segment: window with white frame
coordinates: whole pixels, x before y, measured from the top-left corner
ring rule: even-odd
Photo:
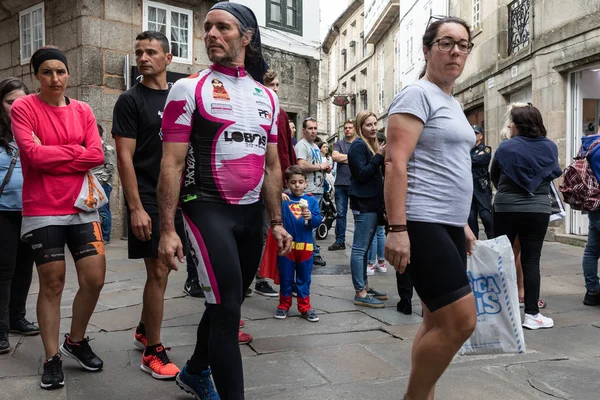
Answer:
[[[378,90],[378,111],[381,112],[385,109],[384,96],[385,69],[384,60],[384,51],[382,48],[378,53],[377,59],[378,77],[377,76],[378,82],[377,86]]]
[[[26,64],[29,62],[32,55],[36,50],[45,45],[45,21],[44,2],[19,12],[19,19],[20,43],[20,58],[21,64]]]
[[[472,6],[473,12],[472,17],[472,28],[478,28],[481,22],[480,4],[480,0],[472,0]]]
[[[399,31],[394,36],[394,58],[393,62],[394,68],[394,95],[400,92],[400,71],[399,64],[400,50],[400,46]]]
[[[151,1],[144,1],[143,26],[143,30],[156,31],[165,34],[169,41],[174,63],[175,62],[191,64],[192,60],[193,34],[192,30],[193,24],[193,14],[192,10],[185,9]]]

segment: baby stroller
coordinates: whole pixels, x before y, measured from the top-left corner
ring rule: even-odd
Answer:
[[[323,218],[322,223],[318,227],[316,231],[316,237],[318,240],[322,240],[326,238],[328,234],[328,232],[336,218],[336,210],[334,202],[332,198],[332,190],[331,185],[326,184],[322,199],[320,204],[320,208],[321,214]]]

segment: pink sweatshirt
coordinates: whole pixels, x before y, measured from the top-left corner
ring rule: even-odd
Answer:
[[[82,211],[73,206],[81,189],[86,172],[90,169],[103,163],[104,156],[94,114],[88,104],[70,98],[70,104],[64,107],[51,106],[40,100],[35,93],[18,99],[14,102],[11,110],[12,130],[19,148],[23,172],[23,216],[51,216],[77,214]],[[37,144],[32,133],[38,137],[42,144]]]

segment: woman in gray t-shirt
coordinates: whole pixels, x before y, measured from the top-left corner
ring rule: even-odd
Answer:
[[[389,225],[384,257],[401,273],[410,273],[415,288],[423,304],[423,323],[414,340],[411,371],[406,398],[411,399],[432,397],[436,383],[464,341],[470,337],[476,325],[475,302],[466,273],[466,258],[476,240],[467,223],[472,195],[472,183],[470,151],[475,142],[475,135],[464,114],[461,106],[451,93],[455,81],[461,74],[472,46],[469,26],[459,18],[449,17],[430,23],[423,37],[423,48],[426,64],[423,78],[402,90],[390,107],[387,131],[388,139],[388,151],[386,157],[386,174],[385,201]]]

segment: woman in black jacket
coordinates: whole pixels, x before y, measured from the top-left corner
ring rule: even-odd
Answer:
[[[354,299],[355,305],[377,308],[382,308],[387,297],[386,293],[380,293],[369,287],[367,277],[367,261],[368,251],[383,211],[383,173],[385,150],[385,144],[379,145],[377,138],[377,117],[373,112],[363,111],[358,114],[356,121],[356,129],[358,137],[351,145],[348,152],[348,161],[351,174],[351,182],[349,190],[350,207],[354,216],[355,224],[354,237],[351,255],[351,271],[353,284],[356,292]]]

